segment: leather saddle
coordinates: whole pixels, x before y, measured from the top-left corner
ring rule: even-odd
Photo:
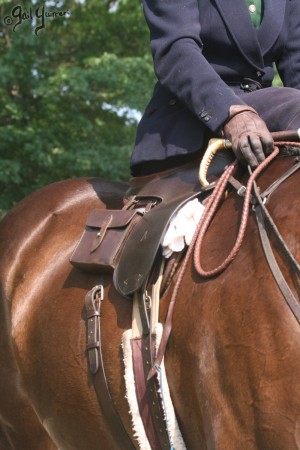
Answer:
[[[158,204],[147,213],[133,229],[122,251],[121,256],[114,272],[113,279],[115,287],[120,294],[127,296],[132,294],[143,286],[152,267],[161,242],[172,216],[188,201],[200,195],[202,201],[213,186],[205,189],[201,186],[198,177],[199,159],[184,166],[150,176],[136,178],[131,181],[131,186],[125,195],[129,199],[134,197],[138,200],[157,198]],[[229,150],[222,150],[216,155],[209,168],[207,177],[212,183],[234,159],[233,153]]]
[[[151,175],[132,179],[129,188],[124,197],[124,208],[120,210],[95,210],[87,220],[86,228],[69,261],[76,267],[85,271],[102,273],[106,272],[113,273],[113,279],[115,287],[122,296],[129,296],[144,286],[152,268],[161,243],[171,219],[176,212],[188,201],[201,195],[200,201],[203,201],[213,184],[207,189],[203,189],[198,179],[199,159],[188,164]],[[211,182],[222,173],[224,169],[232,160],[232,156],[225,151],[217,154],[213,161],[208,173],[208,178]]]
[[[198,180],[198,163],[192,163],[181,168],[167,172],[162,175],[158,174],[149,181],[149,177],[133,180],[131,186],[127,192],[125,197],[131,202],[133,198],[138,202],[156,201],[156,206],[146,213],[133,229],[123,249],[118,263],[114,272],[113,281],[118,292],[123,295],[127,296],[133,293],[143,286],[145,282],[153,264],[161,242],[172,216],[176,213],[179,208],[189,200],[197,197],[200,193],[205,191],[200,184]]]

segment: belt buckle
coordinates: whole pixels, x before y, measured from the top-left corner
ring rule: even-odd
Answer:
[[[243,79],[240,85],[240,88],[246,92],[252,92],[258,90],[260,90],[262,87],[261,83],[260,83],[257,81],[250,78],[243,78]]]

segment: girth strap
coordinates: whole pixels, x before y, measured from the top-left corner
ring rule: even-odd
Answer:
[[[170,443],[166,425],[163,414],[159,389],[158,381],[154,376],[151,380],[147,381],[147,376],[153,361],[151,353],[153,348],[152,341],[153,337],[149,334],[134,338],[131,341],[133,360],[133,366],[135,378],[136,393],[139,406],[140,413],[148,440],[153,450],[170,450]]]
[[[136,448],[125,429],[113,402],[107,382],[103,363],[101,347],[100,311],[103,298],[103,286],[99,285],[90,290],[85,297],[85,302],[87,325],[87,350],[89,366],[97,398],[102,411],[111,429],[120,449],[131,450],[135,450]]]
[[[170,439],[168,432],[158,378],[154,376],[151,380],[147,380],[148,373],[152,366],[156,351],[155,340],[155,335],[150,332],[149,320],[147,308],[146,304],[147,300],[147,295],[144,289],[141,289],[136,292],[134,302],[138,302],[138,312],[140,316],[142,330],[140,336],[135,336],[131,339],[131,343],[133,359],[133,368],[134,372],[136,393],[141,417],[144,427],[151,449],[156,450],[170,450],[171,446]]]

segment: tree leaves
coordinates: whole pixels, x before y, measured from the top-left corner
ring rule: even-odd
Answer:
[[[130,115],[131,110],[143,111],[150,96],[155,80],[149,48],[149,37],[139,1],[135,0],[121,0],[116,3],[99,0],[80,2],[74,0],[57,2],[22,2],[22,12],[28,16],[31,8],[32,19],[24,19],[13,32],[13,25],[4,25],[3,18],[11,17],[15,2],[0,2],[1,19],[0,40],[0,186],[1,192],[0,211],[6,210],[22,197],[44,185],[60,179],[83,176],[99,176],[108,179],[129,179],[129,160],[134,142],[136,122]],[[39,19],[34,16],[37,8],[41,11],[43,6],[45,14],[57,11],[71,11],[68,15],[53,18],[45,17],[45,27],[35,34]]]

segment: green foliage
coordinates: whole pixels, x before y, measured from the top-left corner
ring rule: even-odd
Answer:
[[[85,2],[67,1],[57,2],[24,2],[0,1],[1,24],[0,39],[0,214],[28,193],[48,183],[65,178],[84,176],[99,176],[108,179],[129,179],[129,158],[133,147],[136,123],[130,116],[130,109],[143,111],[151,93],[155,79],[149,52],[149,39],[139,0],[121,0],[115,4],[104,0],[90,0]],[[42,7],[44,12],[67,12],[64,16],[45,17],[44,29],[36,30],[42,23]],[[19,21],[18,17],[12,17],[12,10],[22,4],[22,11],[15,9],[14,16],[22,12],[25,20],[13,30],[13,25]],[[9,22],[8,15],[14,24],[4,25]],[[25,19],[31,14],[34,19]]]

